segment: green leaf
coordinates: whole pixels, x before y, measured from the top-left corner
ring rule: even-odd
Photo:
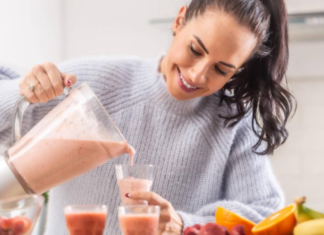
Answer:
[[[42,194],[44,196],[45,200],[45,204],[47,204],[49,199],[49,195],[48,194],[49,192],[48,191]]]

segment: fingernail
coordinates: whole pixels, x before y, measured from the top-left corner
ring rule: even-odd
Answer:
[[[72,81],[68,80],[67,85],[69,88],[71,86],[71,82]]]
[[[125,196],[129,198],[132,196],[130,193],[126,193]]]

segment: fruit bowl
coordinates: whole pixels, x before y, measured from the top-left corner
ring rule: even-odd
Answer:
[[[0,200],[0,235],[30,235],[38,218],[42,207],[44,202],[44,197],[37,195],[28,195],[19,197],[5,200]]]

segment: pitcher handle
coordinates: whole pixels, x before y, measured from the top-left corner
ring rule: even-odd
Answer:
[[[21,139],[21,129],[22,119],[25,112],[30,103],[25,100],[25,97],[21,97],[15,104],[13,121],[12,128],[12,137],[11,146],[13,146],[17,141]]]
[[[25,97],[21,97],[15,104],[13,121],[12,128],[12,135],[11,146],[13,146],[16,142],[20,140],[22,136],[21,132],[22,126],[22,122],[24,114],[27,108],[30,104],[26,99]],[[65,87],[64,92],[65,95],[68,96],[73,88],[71,87]]]

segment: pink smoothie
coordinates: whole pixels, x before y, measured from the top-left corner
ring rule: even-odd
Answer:
[[[133,191],[150,191],[150,189],[152,185],[153,182],[151,180],[141,179],[137,179],[130,177],[128,178],[122,179],[118,181],[118,183],[120,191],[121,199],[124,205],[134,205],[145,204],[145,201],[138,200],[134,200],[126,197],[125,195],[126,193],[130,193]]]
[[[9,150],[10,160],[20,175],[21,174],[28,185],[35,193],[40,194],[60,184],[86,172],[102,164],[111,159],[126,153],[133,155],[133,149],[125,142],[116,142],[68,139],[59,138],[47,139],[35,139],[37,138],[20,141],[14,147]]]
[[[158,225],[159,221],[159,215],[140,215],[142,214],[136,215],[125,215],[119,216],[120,227],[123,233],[123,235],[153,235],[157,234]]]
[[[104,233],[106,218],[106,213],[66,213],[65,215],[67,227],[69,231],[69,235],[103,235]]]

